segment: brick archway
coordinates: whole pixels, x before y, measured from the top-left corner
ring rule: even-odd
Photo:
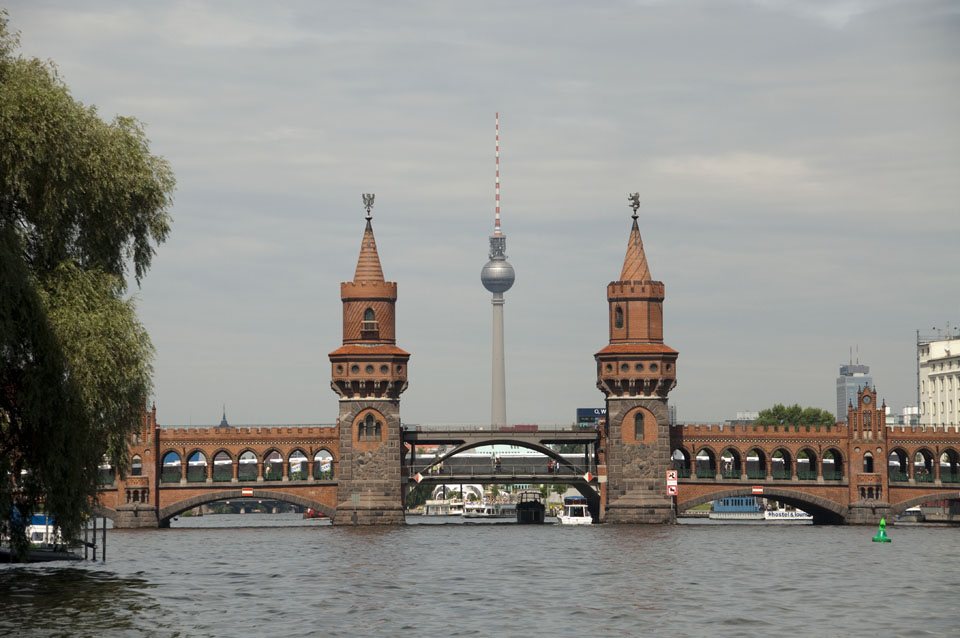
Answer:
[[[771,498],[798,505],[808,513],[813,514],[815,519],[822,518],[844,520],[849,512],[847,507],[838,503],[825,498],[797,490],[774,487],[764,487],[762,497]],[[692,498],[678,503],[677,507],[678,513],[699,505],[722,498],[745,496],[754,496],[751,486],[720,490]]]
[[[928,502],[939,500],[960,500],[960,494],[955,489],[947,492],[941,491],[933,491],[921,496],[916,496],[904,501],[899,502],[890,506],[889,516],[900,515],[908,508],[921,505]]]
[[[100,517],[105,517],[114,522],[118,521],[119,512],[112,508],[100,505],[94,505],[92,512],[93,516]]]
[[[229,499],[239,499],[243,498],[241,489],[231,489],[206,493],[187,498],[162,508],[159,513],[158,517],[161,528],[168,526],[171,518],[189,509],[212,502]],[[257,489],[256,494],[256,499],[281,501],[323,512],[332,521],[335,517],[337,508],[304,497],[283,492]]]

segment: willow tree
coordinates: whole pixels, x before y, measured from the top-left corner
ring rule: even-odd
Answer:
[[[151,383],[153,348],[127,293],[127,274],[139,283],[149,267],[157,245],[167,238],[174,179],[166,160],[151,154],[142,126],[133,118],[119,117],[107,124],[93,108],[74,100],[52,62],[18,56],[18,36],[8,30],[7,12],[0,11],[0,469],[7,475],[0,483],[0,532],[13,533],[42,504],[68,538],[77,537],[97,495],[97,469],[105,455],[121,475],[128,469],[126,442],[141,421]],[[21,534],[11,535],[24,548]]]

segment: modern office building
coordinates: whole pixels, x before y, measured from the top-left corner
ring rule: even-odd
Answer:
[[[837,382],[837,406],[836,417],[839,422],[846,423],[848,418],[848,405],[856,405],[858,390],[868,387],[873,387],[873,381],[869,373],[869,365],[851,364],[840,366]]]
[[[920,425],[954,426],[960,428],[960,337],[949,335],[945,338],[940,337],[928,339],[918,338],[918,364],[920,415]]]

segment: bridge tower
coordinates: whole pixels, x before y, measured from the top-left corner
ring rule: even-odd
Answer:
[[[888,444],[885,403],[879,405],[876,388],[867,385],[858,389],[856,404],[851,401],[848,407],[848,426],[850,433],[847,453],[849,461],[849,508],[845,522],[853,524],[874,524],[889,513]]]
[[[675,521],[671,498],[667,496],[665,474],[671,467],[670,431],[667,395],[676,384],[676,363],[678,352],[663,344],[663,319],[664,283],[652,280],[645,255],[637,220],[639,194],[630,196],[633,222],[620,278],[606,286],[609,308],[609,344],[596,354],[598,388],[606,395],[607,417],[603,456],[606,466],[606,494],[602,516],[606,522],[637,523],[658,523]]]
[[[361,249],[353,281],[341,283],[343,327],[343,345],[329,355],[332,368],[331,388],[339,395],[339,462],[336,524],[403,524],[403,491],[401,481],[402,453],[399,395],[406,389],[408,353],[396,346],[395,319],[397,284],[384,279],[372,228],[370,211],[373,205],[373,195],[363,195],[367,213]]]

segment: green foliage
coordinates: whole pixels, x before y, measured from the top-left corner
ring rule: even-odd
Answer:
[[[414,508],[424,504],[429,496],[430,486],[424,483],[419,483],[408,492],[405,501],[406,508]]]
[[[836,420],[831,412],[811,407],[802,408],[797,404],[788,407],[781,404],[777,404],[772,407],[759,412],[758,418],[755,423],[761,425],[836,425]]]
[[[0,468],[9,468],[12,480],[0,480],[0,534],[16,528],[14,508],[24,521],[42,502],[68,540],[77,538],[97,493],[98,465],[105,454],[122,477],[128,465],[126,440],[140,424],[151,383],[153,349],[131,299],[124,299],[126,267],[131,261],[137,282],[150,266],[155,244],[163,241],[169,232],[168,208],[173,187],[173,176],[164,159],[150,155],[141,125],[129,118],[117,118],[111,125],[99,120],[95,110],[74,100],[51,63],[16,57],[17,35],[8,33],[6,12],[0,11]]]

